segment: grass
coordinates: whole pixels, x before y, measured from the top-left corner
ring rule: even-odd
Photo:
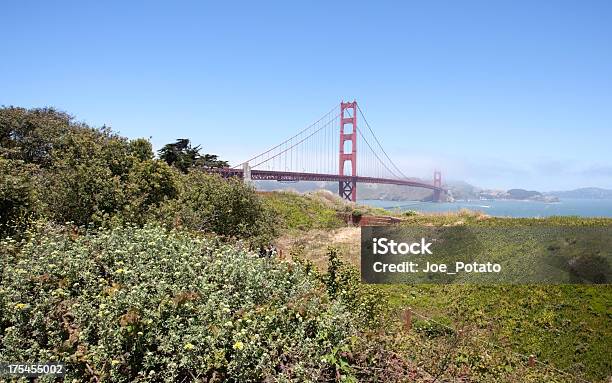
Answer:
[[[410,307],[419,313],[445,321],[455,328],[468,327],[472,330],[485,335],[486,341],[511,351],[527,355],[534,354],[541,360],[550,362],[558,368],[591,380],[604,381],[612,371],[609,355],[612,345],[612,333],[611,329],[612,313],[608,303],[612,301],[612,286],[579,286],[575,285],[543,286],[528,285],[510,286],[444,285],[387,285],[378,287],[387,295],[389,307],[398,309]]]
[[[345,226],[344,222],[340,215],[345,214],[382,215],[388,215],[392,214],[383,209],[363,206],[357,206],[340,198],[332,193],[328,191],[321,190],[316,192],[305,194],[300,194],[289,191],[271,192],[261,193],[261,196],[266,206],[272,210],[280,220],[283,228],[285,232],[296,230],[301,231],[313,229],[333,229]]]
[[[340,201],[318,197],[314,195],[308,195],[304,196],[291,192],[274,192],[262,194],[265,205],[272,210],[281,221],[281,224],[284,230],[305,230],[325,228],[327,229],[339,227],[343,225],[342,221],[338,218],[338,211],[343,208]]]

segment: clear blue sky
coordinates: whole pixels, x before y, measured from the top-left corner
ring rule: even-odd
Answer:
[[[95,126],[106,124],[128,137],[150,137],[156,148],[181,136],[189,139],[234,164],[301,129],[343,100],[357,99],[390,155],[410,174],[430,178],[433,167],[440,167],[448,178],[464,180],[483,187],[502,188],[519,187],[547,190],[592,186],[612,187],[612,1],[587,1],[540,0],[534,1],[499,1],[241,2],[219,1],[212,2],[42,1],[14,1],[3,4],[0,26],[3,41],[0,53],[0,105],[55,106]]]

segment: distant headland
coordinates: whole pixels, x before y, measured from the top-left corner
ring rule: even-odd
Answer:
[[[484,190],[479,193],[479,199],[484,200],[498,199],[509,200],[514,200],[535,201],[548,203],[559,202],[559,197],[551,195],[546,195],[542,193],[537,191],[533,191],[522,189],[511,189],[506,191],[488,190]]]
[[[561,199],[612,199],[612,190],[594,187],[582,188],[566,191],[543,192],[518,188],[506,190],[486,189],[477,187],[463,181],[449,181],[444,187],[449,190],[453,200],[520,200],[552,203],[557,202]],[[360,199],[373,200],[402,201],[408,200],[419,201],[425,201],[431,197],[431,191],[415,188],[393,185],[377,185],[363,184],[359,189]],[[305,182],[298,184],[285,184],[272,181],[259,181],[256,186],[261,190],[282,190],[290,189],[300,192],[305,192],[323,189],[335,192],[338,187],[336,183],[322,182]]]

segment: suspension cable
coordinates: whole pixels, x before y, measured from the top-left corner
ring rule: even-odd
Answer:
[[[406,179],[410,178],[406,176],[395,164],[390,158],[382,146],[380,142],[374,133],[363,113],[359,105],[357,105],[360,114],[377,143],[381,150],[394,168]]]
[[[327,122],[319,128],[301,140],[297,142],[288,148],[276,154],[271,157],[252,166],[252,168],[254,168],[266,162],[283,154],[297,146],[308,139],[313,136],[320,131],[325,128],[331,123]],[[254,157],[252,159],[260,157],[262,155],[259,155]],[[339,117],[338,113],[334,118]],[[304,157],[303,153],[300,157]],[[303,162],[302,165],[305,165],[305,162]]]
[[[232,168],[236,168],[242,164],[250,162],[255,159],[264,155],[280,147],[284,144],[294,139],[318,124],[320,122],[334,112],[339,106],[335,106],[335,107],[325,114],[315,122],[310,125],[293,136],[285,140],[279,144],[271,148],[266,151],[255,156],[239,164],[232,167]]]
[[[374,155],[385,168],[395,177],[399,178],[392,170],[388,168],[386,164],[384,163],[373,149],[367,140],[364,136],[359,128],[357,128],[357,131],[364,141],[367,144],[371,151]]]

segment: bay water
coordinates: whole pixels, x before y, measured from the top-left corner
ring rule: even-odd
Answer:
[[[562,199],[558,202],[548,203],[535,201],[513,200],[477,200],[438,203],[411,201],[359,200],[361,204],[401,211],[412,210],[419,212],[454,212],[464,209],[482,212],[491,216],[508,217],[537,217],[560,216],[603,217],[612,217],[612,199]]]

